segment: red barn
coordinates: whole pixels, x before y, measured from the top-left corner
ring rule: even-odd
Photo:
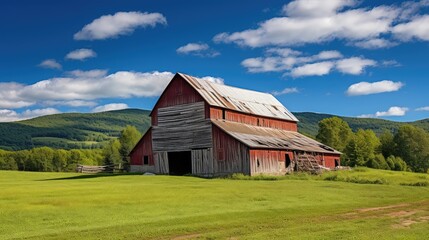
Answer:
[[[131,164],[130,171],[135,172],[150,172],[161,174],[181,175],[188,174],[203,176],[217,176],[238,173],[249,175],[265,174],[278,175],[305,167],[332,168],[339,166],[341,153],[297,132],[297,125],[298,119],[290,112],[274,97],[270,94],[232,87],[207,81],[183,74],[177,73],[166,88],[155,105],[150,115],[152,125],[130,153]]]

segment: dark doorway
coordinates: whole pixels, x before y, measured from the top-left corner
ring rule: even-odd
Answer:
[[[291,160],[289,154],[286,154],[285,157],[285,168],[288,168],[290,166],[291,162]]]
[[[335,159],[335,167],[336,167],[340,166],[340,162],[339,159]]]
[[[185,151],[181,152],[168,152],[168,156],[169,174],[172,175],[177,175],[182,176],[180,175],[192,174],[191,151]]]

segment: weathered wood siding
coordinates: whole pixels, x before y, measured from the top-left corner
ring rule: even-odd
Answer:
[[[291,131],[298,131],[297,123],[292,121],[283,120],[277,119],[258,116],[243,113],[221,108],[215,107],[210,107],[210,119],[224,119],[230,121],[248,124],[250,125],[266,127],[286,130]]]
[[[214,175],[213,164],[213,153],[212,148],[207,148],[209,149],[199,149],[193,150],[191,151],[192,157],[192,174],[195,175],[206,177],[210,177]]]
[[[249,175],[250,174],[249,155],[249,151],[248,147],[243,144],[230,136],[217,127],[213,125],[213,157],[214,155],[213,165],[214,175],[226,175],[234,173],[241,173]]]
[[[169,174],[168,155],[169,154],[165,151],[161,152],[156,152],[154,153],[155,167],[155,172],[158,174]]]
[[[152,126],[156,126],[158,123],[158,119],[157,112],[159,108],[163,108],[177,105],[186,104],[205,101],[200,94],[183,79],[180,76],[176,75],[171,81],[160,97],[158,101],[154,107],[152,111]]]
[[[143,136],[137,144],[134,150],[130,155],[130,165],[139,165],[137,166],[143,165],[143,158],[144,156],[148,156],[148,165],[153,166],[154,164],[153,154],[152,147],[152,131],[150,128]]]
[[[153,138],[153,151],[157,152],[162,151],[189,151],[193,149],[209,148],[212,147],[211,121],[205,118],[205,113],[204,102],[196,102],[198,103],[185,104],[162,108],[158,108],[158,125],[153,127],[152,140]]]
[[[282,175],[293,170],[293,165],[294,155],[292,151],[274,150],[254,149],[250,149],[250,161],[251,175],[267,174],[268,175]],[[286,154],[288,155],[291,161],[291,165],[286,169]]]

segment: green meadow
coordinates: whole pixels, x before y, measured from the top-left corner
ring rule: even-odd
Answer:
[[[86,175],[70,173],[52,173],[0,171],[0,239],[271,239],[426,239],[429,234],[429,175],[358,168],[352,171],[331,172],[318,176],[302,174],[280,177],[263,177],[251,178],[239,175],[224,179],[207,179],[192,177],[129,175]]]

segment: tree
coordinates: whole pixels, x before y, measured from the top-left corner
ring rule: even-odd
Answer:
[[[344,158],[346,163],[351,166],[364,166],[370,164],[375,168],[376,163],[368,163],[368,161],[375,159],[375,155],[379,153],[380,141],[372,130],[367,130],[359,129],[356,134],[352,135],[351,139],[347,144],[344,150]]]
[[[133,126],[127,125],[121,132],[121,134],[119,140],[121,146],[119,151],[121,156],[123,167],[126,170],[128,170],[129,164],[129,158],[128,156],[131,151],[135,146],[140,139],[141,137],[141,133]]]
[[[353,133],[348,124],[343,120],[337,117],[333,117],[331,118],[326,118],[319,122],[319,130],[316,139],[321,142],[337,150],[342,151],[344,150]]]
[[[394,137],[394,141],[396,145],[395,155],[401,157],[405,161],[412,171],[419,172],[427,172],[429,167],[429,134],[422,129],[411,125],[404,125],[399,128],[397,133]]]
[[[121,163],[122,160],[120,152],[121,145],[118,139],[112,139],[103,149],[103,164],[106,165],[118,164]]]
[[[385,158],[389,158],[388,157],[395,154],[395,147],[394,136],[391,131],[387,130],[385,130],[379,137],[381,144],[381,152]]]

